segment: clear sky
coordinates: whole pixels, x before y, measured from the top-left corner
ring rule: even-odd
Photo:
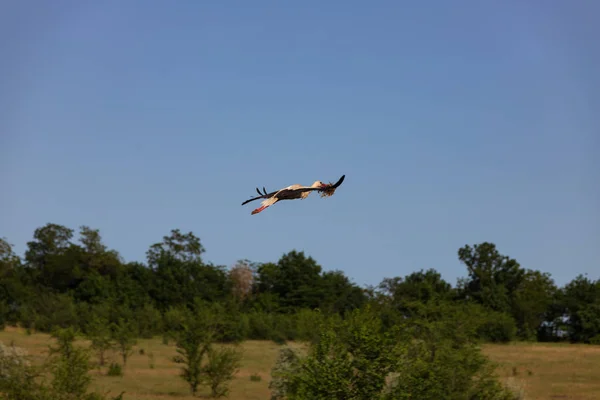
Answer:
[[[230,267],[236,260],[273,261],[292,249],[303,250],[327,270],[341,269],[358,284],[378,284],[384,277],[403,276],[419,269],[435,268],[452,284],[467,272],[457,259],[458,248],[489,240],[525,267],[549,272],[561,286],[581,272],[600,278],[600,2],[594,0],[556,1],[350,1],[48,1],[12,0],[0,5],[0,233],[22,254],[35,229],[51,221],[76,229],[83,224],[99,229],[107,245],[119,251],[127,261],[144,261],[147,248],[175,228],[196,233],[206,248],[205,260]],[[282,202],[255,216],[249,215],[258,202],[240,206],[259,186],[271,191],[294,183],[337,180],[344,173],[346,180],[333,197]]]

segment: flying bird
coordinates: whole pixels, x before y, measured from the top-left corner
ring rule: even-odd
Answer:
[[[344,175],[334,184],[330,183],[326,184],[318,180],[314,182],[311,186],[305,186],[298,184],[294,184],[276,191],[268,193],[263,186],[263,193],[256,187],[256,191],[260,195],[249,199],[242,203],[242,206],[252,201],[260,199],[264,199],[261,203],[261,207],[255,209],[250,213],[253,215],[259,213],[274,204],[281,200],[305,199],[313,191],[317,191],[321,192],[321,197],[327,197],[333,195],[335,191],[345,179],[345,175]]]

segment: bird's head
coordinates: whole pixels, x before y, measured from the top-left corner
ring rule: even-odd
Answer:
[[[312,185],[313,188],[324,188],[328,186],[319,180],[316,180]]]

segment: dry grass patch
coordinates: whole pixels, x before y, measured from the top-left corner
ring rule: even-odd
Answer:
[[[485,345],[482,350],[490,359],[501,364],[498,370],[499,376],[511,386],[523,388],[525,400],[549,400],[556,399],[583,400],[600,399],[600,346],[565,344],[516,343],[505,345]]]

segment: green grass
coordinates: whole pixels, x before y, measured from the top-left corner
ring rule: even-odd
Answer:
[[[506,345],[484,345],[483,352],[499,364],[498,373],[501,380],[507,384],[524,391],[524,399],[530,400],[575,399],[600,399],[600,346],[558,344],[517,343]],[[125,400],[193,399],[186,382],[178,376],[181,365],[170,360],[177,354],[174,344],[164,345],[160,338],[140,339],[123,371],[123,376],[107,376],[107,369],[111,361],[122,362],[117,353],[111,354],[104,369],[92,371],[94,389],[115,395],[125,390]],[[240,345],[244,354],[241,368],[231,385],[230,400],[264,400],[269,398],[270,371],[282,346],[266,341],[247,341]],[[6,328],[0,335],[0,340],[8,345],[12,341],[17,346],[25,348],[39,363],[44,359],[49,345],[52,341],[48,334],[27,335],[22,329]],[[208,391],[204,390],[199,395],[208,396]],[[260,380],[250,378],[254,375],[260,376]],[[287,343],[296,348],[301,344]],[[142,355],[140,349],[145,349]]]

